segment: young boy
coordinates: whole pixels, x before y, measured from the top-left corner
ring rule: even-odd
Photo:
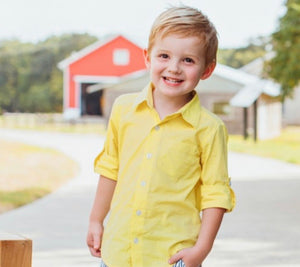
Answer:
[[[101,266],[116,267],[161,267],[176,266],[199,267],[210,251],[222,220],[224,212],[232,210],[235,204],[234,194],[230,187],[227,169],[227,131],[222,121],[201,106],[195,88],[199,81],[208,78],[215,68],[218,42],[215,28],[203,14],[194,8],[184,6],[169,8],[155,20],[149,38],[148,48],[145,52],[145,60],[150,72],[151,82],[141,93],[123,95],[115,101],[110,119],[104,148],[95,161],[95,171],[101,174],[93,207],[91,212],[87,243],[93,256],[102,257],[103,262]],[[110,214],[104,229],[103,221],[110,209]]]

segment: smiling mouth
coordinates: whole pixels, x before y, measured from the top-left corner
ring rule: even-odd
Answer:
[[[170,83],[172,83],[177,84],[182,82],[184,81],[179,79],[167,77],[163,77],[164,80]]]

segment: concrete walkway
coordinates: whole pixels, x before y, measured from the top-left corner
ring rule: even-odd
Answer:
[[[293,267],[300,266],[300,196],[300,167],[278,161],[234,153],[229,154],[229,168],[232,179],[232,184],[237,196],[237,206],[233,213],[226,215],[220,232],[213,250],[203,266],[207,267],[244,267],[248,266],[265,267]],[[21,234],[33,240],[33,267],[81,267],[98,266],[98,259],[91,257],[85,243],[85,239],[88,223],[88,218],[94,196],[95,188],[97,181],[97,175],[93,173],[93,160],[103,145],[103,138],[96,135],[63,134],[5,130],[0,129],[0,138],[20,141],[26,143],[55,148],[65,153],[80,163],[81,170],[78,176],[54,193],[29,205],[20,208],[0,215],[0,232]]]

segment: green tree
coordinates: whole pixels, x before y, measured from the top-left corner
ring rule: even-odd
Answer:
[[[249,63],[257,58],[262,57],[266,54],[266,46],[267,46],[269,42],[269,38],[263,37],[258,37],[258,38],[250,40],[248,45],[247,46],[238,48],[220,49],[218,53],[218,62],[225,65],[235,68],[239,68]]]
[[[23,95],[26,95],[28,88],[30,84],[29,69],[30,58],[28,53],[34,49],[34,45],[29,43],[23,43],[15,39],[10,40],[4,40],[0,41],[0,111],[22,111],[22,107],[20,103],[22,101]]]
[[[17,87],[19,76],[19,75],[15,62],[14,63],[15,59],[8,55],[7,55],[0,57],[0,110],[7,110],[16,109],[18,102],[19,96],[18,92]]]
[[[43,41],[34,44],[30,43],[23,43],[17,40],[4,40],[0,41],[0,111],[17,112],[58,112],[62,111],[63,86],[62,73],[57,67],[58,62],[69,56],[72,52],[77,51],[98,40],[96,37],[86,34],[65,34],[60,36],[52,36]]]
[[[287,97],[292,97],[293,93],[293,89],[299,84],[300,78],[300,6],[300,0],[287,0],[285,4],[286,8],[286,12],[284,16],[280,19],[280,24],[278,30],[272,34],[272,38],[273,48],[275,55],[266,65],[266,70],[269,76],[271,77],[281,85],[281,89],[282,101]]]

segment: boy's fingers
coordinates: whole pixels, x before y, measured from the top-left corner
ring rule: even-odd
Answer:
[[[101,244],[101,240],[99,235],[90,235],[88,238],[87,242],[89,247],[90,253],[91,251],[92,256],[97,257],[101,257],[101,249],[100,251]]]
[[[182,257],[181,252],[179,252],[177,253],[172,256],[171,257],[169,260],[169,264],[173,264],[180,260]]]
[[[100,249],[101,241],[100,235],[93,235],[94,245],[93,246],[95,250],[96,250]]]
[[[86,241],[87,245],[90,247],[94,246],[93,245],[93,240],[92,235],[88,235]]]
[[[90,251],[92,255],[92,256],[97,257],[101,257],[101,250],[95,250],[95,249],[91,247],[90,250]]]

